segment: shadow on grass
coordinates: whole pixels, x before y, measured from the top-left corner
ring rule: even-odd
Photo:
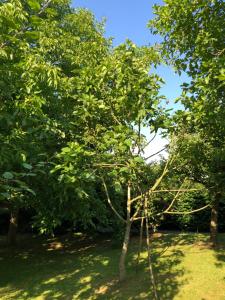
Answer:
[[[79,238],[71,239],[63,238],[65,239],[52,239],[45,242],[41,239],[37,239],[29,245],[26,241],[16,250],[5,248],[0,249],[0,299],[36,299],[63,299],[68,300],[77,299],[152,299],[152,295],[147,263],[147,253],[143,250],[137,274],[135,271],[137,244],[137,239],[132,240],[128,258],[128,277],[125,283],[120,284],[117,279],[118,277],[118,263],[120,252],[120,248],[113,247],[110,240],[99,240]],[[158,290],[160,295],[160,299],[173,299],[182,284],[182,276],[184,273],[181,264],[184,254],[181,246],[193,244],[196,240],[195,235],[184,235],[164,234],[152,240],[152,254],[155,271]]]
[[[216,266],[220,268],[224,267],[225,265],[225,233],[223,234],[219,234],[218,237],[218,243],[215,249],[214,248],[216,259],[217,259]]]

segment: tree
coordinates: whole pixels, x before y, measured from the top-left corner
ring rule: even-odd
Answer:
[[[41,204],[44,200],[39,192],[41,188],[37,185],[44,173],[48,173],[56,153],[70,140],[82,134],[82,123],[80,117],[78,122],[71,122],[77,119],[75,112],[80,111],[82,94],[86,87],[85,79],[86,73],[99,63],[109,50],[110,42],[103,37],[102,24],[97,23],[91,13],[85,10],[75,10],[70,7],[69,1],[64,0],[44,1],[34,0],[28,1],[13,0],[0,2],[0,61],[1,65],[0,84],[0,137],[1,147],[0,151],[1,195],[1,200],[6,201],[14,212],[16,203],[20,203],[19,207],[26,206],[32,206],[36,208],[39,215],[45,217],[45,210]],[[38,165],[42,170],[33,176],[19,184],[19,180],[28,178],[24,171],[24,165],[34,168]],[[11,201],[10,191],[16,188],[21,188],[20,192],[14,193],[15,201]],[[36,190],[36,196],[26,196],[27,190],[33,191],[34,186]],[[50,180],[52,185],[56,184],[57,180]],[[16,224],[16,214],[12,220]],[[20,186],[15,186],[15,179]],[[53,192],[51,197],[56,196]],[[50,190],[54,190],[53,185]],[[50,220],[46,223],[51,224]]]
[[[214,184],[206,186],[213,189],[214,204],[212,208],[211,233],[212,242],[215,243],[215,238],[217,230],[217,216],[218,204],[224,195],[223,186],[221,185],[222,177],[218,178],[215,174],[221,174],[225,158],[224,145],[225,124],[224,119],[224,28],[225,3],[221,0],[202,0],[190,1],[166,0],[164,6],[155,6],[155,12],[156,16],[154,20],[150,21],[150,25],[152,32],[162,35],[163,39],[161,46],[162,54],[168,62],[173,65],[178,72],[185,71],[191,79],[190,83],[183,84],[183,93],[180,99],[186,110],[184,113],[179,112],[180,120],[178,122],[182,132],[184,127],[180,124],[185,122],[186,132],[189,134],[193,133],[197,135],[201,144],[207,144],[206,151],[199,161],[200,171],[204,156],[208,159],[204,162],[206,169],[211,170],[204,175],[206,176],[212,176],[209,181]],[[213,154],[211,158],[207,153],[209,151]]]
[[[77,142],[70,142],[58,155],[58,162],[54,171],[59,174],[59,179],[64,185],[68,185],[76,193],[77,189],[85,195],[85,201],[90,201],[91,197],[89,187],[92,182],[101,182],[109,205],[116,215],[125,226],[124,240],[119,265],[119,277],[122,282],[125,278],[126,272],[125,263],[130,237],[130,232],[133,222],[139,220],[146,220],[146,232],[154,225],[154,219],[165,214],[180,214],[193,212],[178,212],[170,211],[176,199],[172,200],[165,209],[151,212],[152,196],[156,191],[167,172],[171,161],[167,160],[161,174],[145,186],[146,164],[142,156],[143,151],[148,142],[146,137],[142,132],[143,126],[151,132],[157,132],[159,128],[167,128],[169,121],[167,113],[160,107],[159,84],[160,80],[157,75],[149,74],[149,67],[152,62],[157,62],[158,56],[153,48],[137,47],[129,41],[127,43],[118,47],[90,73],[86,80],[88,87],[88,92],[85,97],[82,114],[86,117],[82,127],[84,129],[83,134]],[[149,234],[147,234],[149,268],[156,299],[157,295],[156,285],[154,280],[149,241]],[[110,191],[115,191],[121,195],[120,200],[115,202]],[[185,192],[178,187],[172,191],[179,193]],[[70,199],[69,206],[72,200],[76,204],[77,198]],[[170,191],[166,188],[162,193]],[[193,211],[199,212],[202,208]]]
[[[126,226],[123,248],[120,261],[120,279],[125,280],[125,258],[129,242],[131,225],[140,210],[139,204],[135,204],[131,210],[131,194],[137,193],[145,164],[142,154],[144,148],[147,144],[146,138],[142,133],[143,126],[148,128],[149,132],[157,132],[167,118],[159,104],[160,99],[159,90],[160,79],[157,75],[148,73],[150,64],[158,62],[158,56],[153,48],[137,47],[129,40],[124,45],[118,47],[95,68],[91,70],[92,74],[87,74],[86,80],[88,88],[85,98],[82,114],[85,118],[82,127],[85,130],[82,137],[76,142],[70,142],[58,156],[59,160],[56,170],[60,171],[60,180],[71,185],[75,188],[82,185],[82,189],[86,192],[85,183],[89,181],[101,181],[107,196],[108,202],[114,211]],[[121,191],[122,196],[118,204],[120,209],[115,209],[108,191],[108,185],[114,189]],[[123,211],[125,205],[126,215],[124,220]]]

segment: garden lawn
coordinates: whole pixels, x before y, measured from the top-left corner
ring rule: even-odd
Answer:
[[[17,249],[7,248],[1,240],[0,247],[0,300],[13,299],[19,300],[26,299],[65,299],[69,300],[76,299],[122,299],[126,300],[133,299],[152,299],[152,295],[147,263],[147,255],[145,245],[141,255],[141,260],[137,269],[136,262],[138,243],[138,238],[133,238],[130,245],[128,260],[128,272],[126,282],[119,284],[118,279],[118,262],[121,248],[109,239],[88,238],[82,235],[70,237],[64,237],[45,240],[42,238],[20,237]],[[156,234],[151,240],[154,267],[160,299],[199,300],[225,300],[225,234],[219,235],[219,245],[216,250],[211,249],[208,242],[208,235],[179,233]]]

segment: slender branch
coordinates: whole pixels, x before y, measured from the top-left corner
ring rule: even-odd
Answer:
[[[131,186],[130,182],[128,182],[127,191],[127,222],[132,222],[132,218],[130,217],[131,213]]]
[[[108,204],[109,204],[111,208],[120,220],[124,222],[125,224],[126,222],[126,221],[117,211],[114,207],[109,196],[108,190],[104,179],[105,178],[101,177],[102,181],[105,191],[107,198]]]
[[[199,189],[195,188],[191,189],[179,189],[181,190],[177,189],[173,189],[169,190],[171,189],[156,190],[152,191],[152,193],[156,193],[167,192],[179,192],[177,191],[184,192],[199,191],[204,190],[204,188]]]
[[[147,143],[143,149],[145,149],[148,145],[152,144],[151,143],[155,138],[157,134],[155,131],[155,134],[153,136]]]
[[[180,187],[180,188],[177,192],[170,204],[165,211],[166,212],[168,212],[172,207],[179,195],[180,195],[182,186],[184,185],[186,178],[185,178],[183,182]]]
[[[137,218],[133,218],[133,222],[134,221],[145,219],[145,217],[135,217]]]
[[[141,122],[139,118],[138,125],[138,154],[142,153],[141,152],[140,143],[141,145]]]
[[[141,202],[138,207],[136,211],[133,215],[131,219],[131,221],[132,221],[136,220],[136,216],[137,216],[142,206],[142,202]]]
[[[52,0],[47,0],[49,1],[44,1],[44,2],[39,12],[38,11],[38,15],[42,14],[44,11],[50,4]]]
[[[146,158],[144,158],[145,161],[151,158],[165,150],[167,147],[166,145],[165,147],[151,155]]]
[[[144,149],[150,145],[153,140],[154,140],[157,135],[157,132],[155,132],[153,136],[142,148],[142,150],[141,148],[139,153],[141,153],[141,151],[144,152]]]
[[[131,202],[132,203],[138,200],[142,197],[142,195],[138,195],[138,196],[132,199]],[[144,194],[145,196],[145,193]]]
[[[124,164],[120,164],[114,163],[115,164],[104,163],[100,163],[98,164],[94,164],[95,168],[96,166],[108,168],[120,167],[124,167],[128,166]]]
[[[148,190],[142,195],[139,195],[131,200],[131,203],[133,203],[133,202],[138,200],[143,196],[145,197],[146,196],[152,193],[158,186],[161,182],[163,178],[167,173],[168,171],[168,167],[171,162],[172,164],[173,159],[171,159],[171,161],[168,159],[165,166],[163,171],[160,177],[158,178],[153,186],[153,187]]]
[[[172,211],[166,211],[162,213],[164,214],[183,214],[185,215],[190,214],[201,211],[211,206],[209,204],[205,206],[198,209],[197,209],[190,211],[179,212],[177,211],[178,212]]]
[[[178,189],[165,189],[161,190],[154,190],[150,192],[153,193],[157,193],[168,192],[172,193],[177,192],[180,190]],[[185,192],[200,191],[204,190],[204,188],[199,189],[195,188],[191,189],[182,189],[179,191],[184,193]],[[133,198],[131,202],[135,202],[137,200],[141,198],[141,195],[136,196],[138,197]]]
[[[147,204],[148,200],[146,196],[145,198],[144,209],[145,218],[146,232],[146,240],[148,256],[148,261],[150,277],[153,288],[154,296],[154,300],[158,300],[157,286],[156,283],[153,268],[151,254],[150,244],[149,231],[148,213],[148,209]]]
[[[150,192],[154,191],[158,186],[161,182],[164,177],[168,172],[168,168],[169,164],[171,164],[173,160],[172,158],[171,161],[168,159],[164,168],[161,176],[158,178],[153,186],[149,191]]]

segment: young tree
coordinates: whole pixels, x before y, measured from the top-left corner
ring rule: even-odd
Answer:
[[[86,95],[82,113],[85,117],[82,127],[84,130],[83,135],[78,141],[69,143],[58,155],[58,163],[55,168],[55,172],[59,172],[59,180],[74,189],[75,193],[78,187],[86,197],[86,201],[92,197],[87,192],[91,182],[101,182],[106,194],[107,201],[113,211],[125,226],[124,240],[119,263],[119,275],[120,281],[124,281],[126,274],[125,262],[130,238],[130,232],[133,222],[145,219],[147,234],[154,218],[165,214],[188,213],[193,212],[177,212],[171,211],[176,198],[172,200],[165,209],[151,213],[150,207],[152,202],[152,195],[156,193],[161,182],[167,173],[171,160],[167,161],[161,174],[153,180],[144,189],[146,163],[143,157],[143,150],[148,143],[147,138],[142,132],[142,128],[148,128],[149,132],[157,132],[158,128],[166,127],[169,119],[165,111],[160,108],[159,84],[160,80],[155,74],[149,74],[149,67],[152,62],[157,62],[158,56],[153,48],[138,48],[129,41],[114,50],[87,78],[89,89]],[[147,235],[148,254],[151,278],[156,300],[157,292],[152,267],[148,234]],[[119,191],[121,195],[120,201],[115,202],[111,195],[110,190]],[[176,188],[172,191],[180,194],[183,190]],[[77,200],[75,197],[67,204],[71,205],[72,200],[75,204]],[[170,191],[166,188],[162,193]],[[200,207],[196,212],[204,209]],[[147,221],[151,219],[151,224]]]
[[[163,124],[166,116],[159,104],[160,99],[159,90],[160,78],[154,74],[149,74],[150,65],[158,62],[158,56],[153,48],[137,47],[128,40],[127,43],[118,47],[95,68],[88,74],[86,79],[88,90],[85,95],[81,114],[85,117],[82,127],[84,131],[83,136],[76,142],[71,142],[59,155],[59,164],[55,168],[61,171],[60,180],[73,183],[74,187],[89,180],[101,180],[109,203],[113,210],[126,226],[123,249],[120,262],[120,280],[125,279],[125,259],[129,241],[131,225],[140,209],[138,203],[131,209],[131,197],[137,193],[145,164],[142,154],[147,143],[146,136],[142,133],[144,126],[149,132],[156,132]],[[114,208],[108,190],[108,186],[121,190],[123,195],[120,200],[119,207],[126,207],[126,217]]]

